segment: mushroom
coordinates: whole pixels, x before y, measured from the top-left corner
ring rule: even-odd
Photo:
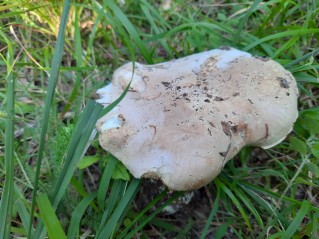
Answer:
[[[249,145],[259,146],[265,149],[269,148],[281,142],[291,130],[298,114],[297,107],[298,90],[296,82],[291,73],[287,71],[279,64],[271,59],[252,56],[251,54],[229,47],[223,47],[163,63],[148,65],[127,63],[115,71],[112,82],[98,91],[100,98],[98,102],[107,106],[120,96],[131,80],[130,88],[124,98],[113,110],[98,121],[97,128],[100,134],[99,139],[101,146],[120,160],[136,178],[146,177],[159,179],[172,190],[191,190],[199,188],[208,183],[219,174],[227,162],[237,154],[244,146]]]

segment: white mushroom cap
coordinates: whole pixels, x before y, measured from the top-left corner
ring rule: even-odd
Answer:
[[[298,88],[292,75],[276,62],[272,60],[252,56],[248,53],[231,48],[224,48],[204,52],[176,60],[153,65],[144,65],[136,63],[133,77],[133,63],[128,63],[116,70],[111,83],[98,91],[100,98],[99,102],[105,105],[110,104],[121,95],[132,78],[131,87],[124,99],[108,114],[99,120],[97,127],[100,133],[99,139],[101,146],[122,161],[132,174],[137,178],[148,177],[161,179],[165,185],[174,190],[189,190],[198,188],[208,183],[220,173],[226,162],[236,155],[244,145],[254,145],[266,148],[272,147],[282,141],[291,130],[298,114],[297,109]]]

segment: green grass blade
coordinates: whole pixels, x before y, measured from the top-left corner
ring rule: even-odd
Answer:
[[[83,64],[82,56],[83,58],[82,43],[80,29],[79,22],[80,24],[79,15],[79,9],[75,7],[75,13],[74,11],[75,17],[74,22],[75,48],[76,67],[81,68]],[[68,101],[62,111],[62,114],[65,114],[71,107],[75,100],[81,85],[81,78],[82,76],[81,71],[77,71],[76,74],[76,80],[70,97]]]
[[[109,159],[106,166],[105,167],[100,183],[98,190],[97,199],[98,204],[100,209],[104,211],[106,195],[109,188],[109,186],[112,176],[114,170],[117,162],[115,158],[111,155],[109,155]]]
[[[101,15],[100,13],[97,18],[95,20],[88,39],[87,48],[87,55],[90,56],[88,55],[92,54],[93,61],[93,65],[95,63],[94,54],[94,49],[93,45],[98,28],[98,26],[100,23],[103,17],[102,13]]]
[[[154,31],[156,34],[160,34],[162,32],[161,30],[156,24],[154,20],[154,16],[156,16],[158,18],[160,18],[161,22],[164,22],[165,24],[164,18],[163,20],[160,14],[158,14],[158,13],[152,5],[145,0],[142,0],[141,3],[141,9],[151,25],[154,30]],[[173,52],[172,52],[167,43],[164,39],[160,39],[160,42],[163,47],[170,58],[173,58],[174,56]]]
[[[19,227],[21,231],[21,235],[23,235],[26,239],[29,223],[29,221],[30,215],[26,207],[22,201],[20,201],[15,203],[15,209],[17,214],[21,219],[22,225],[20,226]]]
[[[232,192],[235,192],[233,187],[231,191],[223,182],[218,179],[220,178],[216,178],[214,181],[215,185],[225,192],[237,208],[242,216],[247,225],[251,232],[252,230],[252,228],[248,218],[248,216],[245,211],[241,204],[238,200],[234,193]]]
[[[220,192],[218,189],[217,195],[215,200],[211,211],[204,228],[201,235],[200,239],[205,239],[208,232],[208,230],[212,221],[214,218],[217,212],[219,205],[220,196]]]
[[[257,46],[267,41],[274,40],[280,38],[295,36],[300,36],[310,34],[314,34],[319,32],[319,29],[313,28],[311,29],[306,29],[290,30],[278,33],[271,35],[268,36],[255,41],[250,44],[242,49],[244,51],[248,51],[256,46]]]
[[[122,231],[120,235],[117,236],[117,239],[121,239],[133,228],[131,227],[135,227],[137,222],[141,219],[142,219],[145,213],[149,210],[156,205],[156,203],[160,200],[166,195],[168,190],[166,189],[162,192],[155,198],[140,212],[135,216],[134,215],[134,220],[131,221],[130,225],[126,226],[126,228]]]
[[[149,55],[149,50],[140,37],[140,36],[136,29],[131,22],[118,6],[112,1],[114,0],[104,0],[105,5],[109,7],[111,9],[115,16],[122,24],[125,28],[136,45],[143,56],[147,63],[152,64],[153,60],[150,54]]]
[[[70,141],[67,151],[65,162],[63,168],[57,181],[51,193],[51,200],[53,208],[56,209],[63,196],[76,169],[79,161],[83,156],[87,148],[90,136],[91,136],[96,123],[101,114],[103,107],[96,102],[90,100],[83,111],[79,120],[75,128]],[[36,238],[40,237],[43,233],[43,226],[39,223],[34,236]]]
[[[88,194],[85,190],[84,186],[75,178],[75,177],[74,175],[71,179],[70,183],[79,194],[79,195],[83,197],[83,198],[88,196]],[[91,207],[96,211],[98,211],[99,210],[97,206],[93,200],[91,203]]]
[[[268,197],[274,198],[275,199],[279,199],[288,202],[292,204],[298,205],[301,207],[302,204],[303,203],[298,200],[285,196],[284,197],[281,193],[277,193],[257,186],[243,181],[241,184],[248,188],[256,193],[261,193]],[[319,208],[311,205],[311,210],[318,212],[319,212]]]
[[[298,64],[298,63],[308,59],[308,58],[317,56],[319,53],[319,48],[316,48],[316,49],[309,53],[308,53],[301,57],[292,61],[284,66],[286,67],[284,68],[288,68],[291,67],[296,64]]]
[[[18,214],[21,219],[22,224],[24,229],[25,235],[28,230],[30,214],[29,214],[27,209],[22,200],[20,200],[16,202],[16,209]]]
[[[87,208],[92,202],[96,196],[98,194],[94,193],[93,193],[82,199],[80,203],[77,205],[72,214],[71,220],[70,221],[70,225],[69,225],[67,238],[70,239],[77,238],[79,237],[78,233],[80,230],[80,223],[83,216]]]
[[[319,220],[319,213],[315,212],[317,213],[314,213],[312,220],[313,220],[312,227],[311,235],[311,239],[315,239],[319,238],[319,230],[318,226],[319,222],[318,224]]]
[[[172,223],[166,222],[165,218],[163,219],[158,218],[154,218],[150,220],[149,223],[150,224],[154,226],[158,227],[165,230],[165,231],[177,233],[180,231],[180,228],[177,226],[170,224]]]
[[[302,221],[308,212],[310,208],[310,204],[309,201],[305,201],[307,200],[303,201],[301,206],[298,212],[294,218],[292,222],[287,229],[283,234],[281,238],[284,239],[290,239],[300,227],[300,225],[302,222]]]
[[[131,60],[133,62],[135,62],[135,49],[130,36],[128,34],[124,27],[119,20],[120,19],[114,18],[112,15],[111,17],[108,10],[107,12],[105,8],[104,10],[101,5],[96,1],[94,1],[94,4],[99,15],[105,17],[108,23],[113,26],[113,27],[120,36],[121,37],[124,44],[125,45],[127,46],[127,50],[129,51]]]
[[[267,236],[267,239],[280,239],[278,238],[282,239],[281,238],[282,233],[281,232],[277,232],[277,233],[270,235],[272,236]]]
[[[139,223],[133,230],[126,235],[125,235],[124,239],[128,239],[133,238],[136,233],[140,230],[149,222],[161,211],[167,206],[169,205],[182,195],[185,193],[183,192],[175,192],[172,197],[159,207],[153,212],[148,216],[144,218]]]
[[[243,31],[245,26],[247,23],[249,17],[257,7],[260,3],[263,0],[255,0],[251,5],[249,9],[245,12],[244,16],[239,23],[237,27],[237,31],[235,35],[234,33],[234,39],[236,42],[240,42],[241,40],[241,35]]]
[[[278,219],[279,224],[281,225],[280,219],[281,218],[277,217],[277,212],[275,208],[275,207],[270,204],[262,197],[251,189],[249,189],[244,186],[240,184],[239,184],[244,191],[248,194],[256,205],[258,204],[261,207],[268,213],[271,215],[275,215]]]
[[[215,235],[214,239],[221,239],[225,238],[225,234],[227,233],[229,227],[233,222],[232,220],[228,220],[226,223],[222,224],[219,226],[217,228],[214,237]]]
[[[299,39],[299,36],[295,36],[293,37],[286,42],[279,48],[277,49],[271,57],[274,58],[274,59],[279,57],[282,53],[283,52],[290,48],[294,46]]]
[[[27,204],[27,200],[24,197],[23,192],[21,192],[20,188],[15,184],[14,190],[15,188],[15,194],[17,198],[16,203],[15,202],[17,212],[21,220],[25,233],[25,235],[28,231],[30,215],[25,204]],[[32,228],[32,234],[34,230],[34,229],[33,225]]]
[[[87,148],[90,137],[91,136],[96,123],[99,118],[103,108],[102,105],[90,100],[85,108],[77,125],[73,135],[71,139],[71,144],[68,151],[66,156],[65,163],[61,172],[61,175],[58,179],[53,191],[52,196],[52,204],[55,209],[62,198],[77,167],[78,162],[83,156]]]
[[[47,6],[47,4],[42,4],[44,5],[35,6],[37,7],[28,8],[27,10],[15,11],[12,12],[10,11],[5,12],[0,14],[0,19],[8,19],[12,17],[16,17],[16,16],[21,14],[25,14],[29,12],[34,11],[40,8]],[[21,6],[21,3],[18,4]]]
[[[245,195],[241,189],[237,188],[235,189],[237,190],[233,190],[234,194],[235,192],[237,196],[249,210],[255,218],[257,223],[258,223],[261,228],[264,228],[263,221],[257,210],[254,205],[247,196],[248,195]]]
[[[31,229],[32,227],[34,210],[36,202],[36,197],[39,183],[40,171],[44,152],[44,148],[46,140],[48,126],[51,106],[56,86],[58,80],[58,76],[60,65],[62,59],[65,37],[65,32],[70,9],[71,1],[69,0],[65,0],[59,30],[53,58],[52,67],[49,78],[49,83],[46,96],[43,115],[42,119],[40,140],[39,145],[37,160],[36,166],[36,170],[34,186],[32,197],[31,210],[30,220],[30,224],[28,232],[28,238],[31,239]]]
[[[6,77],[7,85],[6,92],[7,94],[6,111],[7,116],[5,122],[5,178],[0,205],[0,239],[5,239],[10,237],[10,230],[12,215],[13,204],[14,184],[14,119],[15,114],[14,109],[15,96],[14,98],[15,83],[13,74],[14,56],[12,46],[9,39],[0,30],[0,34],[7,44],[8,49],[7,54],[6,61],[5,59],[7,70]]]
[[[123,212],[126,208],[131,202],[134,198],[135,194],[136,194],[140,184],[140,180],[138,179],[133,179],[122,198],[115,209],[107,223],[105,225],[103,229],[97,237],[97,239],[105,239],[110,238],[111,234],[112,236],[113,231],[122,215]]]
[[[108,199],[106,203],[108,205],[107,206],[104,211],[102,217],[98,231],[97,235],[99,235],[102,231],[110,217],[115,208],[117,203],[121,200],[122,197],[125,192],[125,188],[127,184],[128,183],[123,180],[115,180],[111,188],[110,194]]]
[[[66,236],[60,223],[58,218],[57,217],[48,197],[46,194],[41,194],[37,196],[37,201],[39,208],[41,218],[47,230],[49,238],[52,239],[66,239]]]
[[[21,4],[19,3],[15,3],[13,4],[8,4],[1,6],[0,7],[0,11],[4,11],[9,10],[13,8],[17,7]]]

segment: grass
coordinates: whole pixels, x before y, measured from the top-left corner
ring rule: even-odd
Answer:
[[[187,1],[172,0],[167,8],[158,1],[126,0],[124,4],[116,0],[94,1],[58,1],[42,2],[17,0],[13,3],[7,0],[0,3],[0,103],[0,229],[0,238],[86,238],[309,238],[319,238],[318,182],[319,176],[319,138],[318,75],[319,3],[315,1],[258,0],[252,1]],[[196,192],[192,202],[173,215],[160,214],[162,210],[183,194],[161,191],[143,204],[142,208],[138,206],[145,191],[145,180],[133,179],[119,161],[101,149],[98,143],[94,126],[100,116],[110,111],[125,94],[109,107],[104,109],[94,101],[96,90],[107,84],[116,68],[129,60],[151,64],[218,47],[223,45],[232,46],[260,56],[268,56],[285,66],[296,78],[300,92],[299,103],[299,116],[293,131],[284,142],[268,151],[246,146],[235,158],[227,164],[223,172],[210,184]]]
[[[15,97],[14,96],[15,86],[15,82],[13,76],[13,68],[14,64],[13,51],[12,46],[8,38],[1,32],[1,34],[7,44],[8,49],[6,58],[2,56],[6,66],[7,95],[6,96],[6,110],[5,117],[6,115],[5,126],[6,129],[5,134],[5,154],[4,158],[5,162],[5,168],[6,176],[4,182],[2,195],[1,199],[0,210],[0,214],[4,217],[0,221],[0,225],[3,229],[1,237],[9,237],[10,221],[12,217],[12,213],[13,205],[12,205],[14,190],[13,191],[14,183],[14,117],[15,113],[14,108]]]

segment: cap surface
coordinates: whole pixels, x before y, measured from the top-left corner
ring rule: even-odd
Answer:
[[[100,133],[99,139],[101,146],[122,161],[132,174],[136,177],[149,177],[161,179],[168,187],[174,190],[189,190],[198,188],[208,183],[219,174],[226,162],[238,153],[240,149],[246,145],[253,145],[268,148],[282,141],[291,130],[298,114],[297,107],[298,88],[292,75],[279,64],[272,60],[252,56],[248,53],[231,48],[208,51],[167,62],[153,65],[143,65],[136,62],[133,76],[132,62],[125,64],[114,73],[112,83],[98,91],[100,98],[99,102],[105,105],[109,104],[119,97],[132,78],[131,87],[122,101],[108,114],[99,120],[97,127]]]

